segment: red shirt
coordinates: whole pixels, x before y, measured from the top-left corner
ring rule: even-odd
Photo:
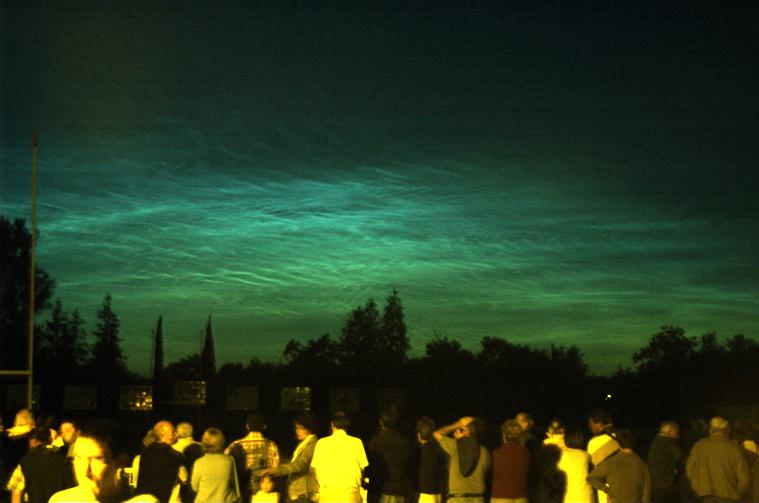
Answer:
[[[516,442],[506,442],[492,452],[493,460],[492,498],[523,498],[528,496],[528,472],[530,464],[530,455],[528,450]]]

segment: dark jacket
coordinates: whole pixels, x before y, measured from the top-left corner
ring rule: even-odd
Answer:
[[[46,503],[53,494],[64,489],[64,458],[54,449],[44,445],[40,445],[31,449],[20,461],[21,468],[24,478],[29,503]]]
[[[410,443],[408,439],[392,428],[383,428],[368,443],[367,455],[369,463],[369,473],[370,489],[379,494],[405,496],[410,488],[409,468],[410,464]]]

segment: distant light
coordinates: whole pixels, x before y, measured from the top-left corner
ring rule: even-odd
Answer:
[[[611,393],[607,393],[609,394],[606,394],[605,399],[607,401],[611,399],[612,398],[612,394]]]

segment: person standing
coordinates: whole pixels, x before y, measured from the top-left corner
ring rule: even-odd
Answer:
[[[48,428],[37,427],[29,434],[29,451],[22,457],[16,470],[21,471],[16,477],[19,482],[11,493],[11,503],[19,503],[25,501],[29,503],[46,503],[53,494],[64,489],[64,460],[50,444],[50,433]]]
[[[592,470],[588,477],[589,484],[601,493],[608,495],[608,501],[615,503],[651,503],[651,487],[649,470],[647,464],[633,452],[633,436],[628,430],[621,430],[616,433],[616,438],[619,444],[620,448],[617,452],[609,456]]]
[[[528,474],[531,462],[531,455],[527,448],[520,443],[520,438],[523,432],[521,425],[515,420],[507,420],[501,426],[502,444],[492,452],[493,464],[493,471],[490,503],[528,503]]]
[[[319,503],[361,503],[362,499],[361,490],[364,470],[368,467],[368,460],[362,443],[359,438],[348,435],[346,430],[350,425],[350,420],[345,412],[335,412],[331,424],[332,434],[317,441],[311,465],[320,488]]]
[[[652,503],[676,503],[679,497],[677,479],[682,472],[682,452],[678,444],[679,434],[679,425],[673,421],[663,421],[660,426],[659,431],[650,446],[647,460],[651,476],[652,496]]]
[[[410,487],[409,469],[410,465],[410,442],[396,430],[398,415],[396,409],[392,408],[382,412],[379,421],[381,430],[368,442],[370,501],[376,501],[380,503],[405,503]]]
[[[447,466],[447,456],[434,438],[435,422],[431,417],[423,417],[418,420],[416,427],[416,434],[418,445],[417,455],[418,459],[416,463],[417,469],[417,490],[419,494],[418,503],[441,503],[443,494],[446,490],[445,486]]]
[[[162,503],[168,503],[171,498],[173,492],[179,490],[178,484],[187,482],[188,475],[181,456],[178,452],[171,447],[176,439],[176,432],[173,424],[168,421],[160,421],[154,426],[153,430],[156,441],[146,447],[142,452],[139,463],[139,473],[136,491],[141,494],[150,494],[154,496]]]
[[[244,501],[248,501],[252,495],[258,491],[260,478],[265,469],[276,468],[279,464],[279,452],[277,444],[264,436],[267,425],[264,417],[257,414],[248,415],[246,424],[247,435],[231,443],[224,452],[235,459],[240,486]]]
[[[202,446],[205,454],[196,460],[193,465],[190,485],[195,495],[195,503],[234,503],[240,498],[240,492],[234,459],[223,453],[225,438],[220,429],[211,427],[205,431],[202,438]]]
[[[724,503],[740,501],[743,494],[748,490],[750,478],[748,465],[740,446],[729,438],[730,430],[729,422],[721,417],[715,417],[710,420],[709,427],[709,436],[700,440],[694,444],[686,463],[686,474],[695,493],[706,503]]]
[[[557,467],[566,474],[566,489],[563,501],[567,503],[594,503],[595,500],[592,487],[588,484],[587,479],[590,467],[590,455],[585,451],[581,449],[582,441],[578,439],[574,445],[572,441],[577,435],[571,435],[568,442],[565,427],[560,421],[555,420],[550,423],[547,430],[544,445],[556,445],[561,451],[561,456]]]
[[[305,411],[294,419],[294,426],[295,436],[299,443],[294,452],[290,463],[280,463],[277,467],[265,470],[261,475],[287,476],[287,494],[290,502],[305,503],[318,501],[319,486],[311,470],[311,465],[317,441],[316,431],[318,423],[316,418],[311,412]]]
[[[484,503],[484,495],[486,488],[486,477],[493,461],[490,454],[480,442],[480,421],[472,417],[463,417],[456,422],[436,430],[434,436],[449,457],[448,503]],[[452,432],[455,438],[449,437]]]

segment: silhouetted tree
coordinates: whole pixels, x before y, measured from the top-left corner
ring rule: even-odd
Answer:
[[[200,353],[193,353],[177,361],[168,364],[164,370],[164,377],[168,380],[197,380],[201,375],[202,360]]]
[[[162,315],[159,315],[153,334],[154,345],[153,360],[153,374],[152,378],[153,392],[153,400],[155,406],[165,401],[166,395],[165,390],[166,384],[164,378],[164,357],[163,342]]]
[[[59,298],[54,304],[51,315],[40,332],[38,340],[39,344],[35,364],[39,376],[54,383],[71,382],[76,380],[89,355],[89,348],[86,341],[86,334],[83,328],[84,323],[77,309],[70,315],[63,311],[62,303]]]
[[[17,219],[11,222],[0,214],[0,335],[0,369],[25,369],[27,360],[27,338],[29,322],[29,288],[31,233],[26,227],[23,219]],[[40,313],[49,307],[49,302],[53,295],[55,283],[42,268],[37,266],[35,272],[35,313]]]
[[[404,313],[402,304],[396,289],[393,290],[392,294],[386,298],[386,304],[383,314],[381,330],[381,344],[384,346],[383,351],[387,356],[387,364],[396,368],[400,368],[407,360],[407,353],[410,348],[409,339],[407,335],[407,328],[404,319]]]
[[[98,323],[93,333],[95,341],[92,347],[92,355],[91,368],[94,373],[93,377],[99,388],[98,405],[103,410],[111,410],[115,408],[118,402],[118,388],[128,373],[121,345],[121,340],[119,333],[120,322],[117,315],[112,308],[112,298],[110,294],[106,294],[97,315]]]
[[[335,371],[338,365],[339,358],[337,342],[332,340],[329,334],[324,334],[320,338],[308,340],[305,344],[292,339],[288,342],[283,352],[283,356],[287,366],[290,370],[289,374],[295,378],[307,382],[312,380],[321,381],[328,379]]]
[[[352,374],[363,373],[373,373],[380,368],[386,356],[382,354],[382,346],[378,343],[380,339],[380,318],[376,303],[373,299],[369,299],[365,306],[358,306],[352,310],[343,327],[339,341],[339,350],[340,364]]]
[[[201,355],[202,362],[202,379],[207,382],[214,380],[216,374],[215,355],[214,341],[213,338],[211,322],[211,316],[209,315],[206,326],[204,343]]]
[[[651,370],[664,367],[674,367],[679,368],[684,365],[691,359],[696,348],[696,340],[691,337],[686,337],[684,328],[675,326],[663,326],[661,330],[652,336],[647,346],[637,351],[633,356],[633,360],[637,365],[639,371]]]

